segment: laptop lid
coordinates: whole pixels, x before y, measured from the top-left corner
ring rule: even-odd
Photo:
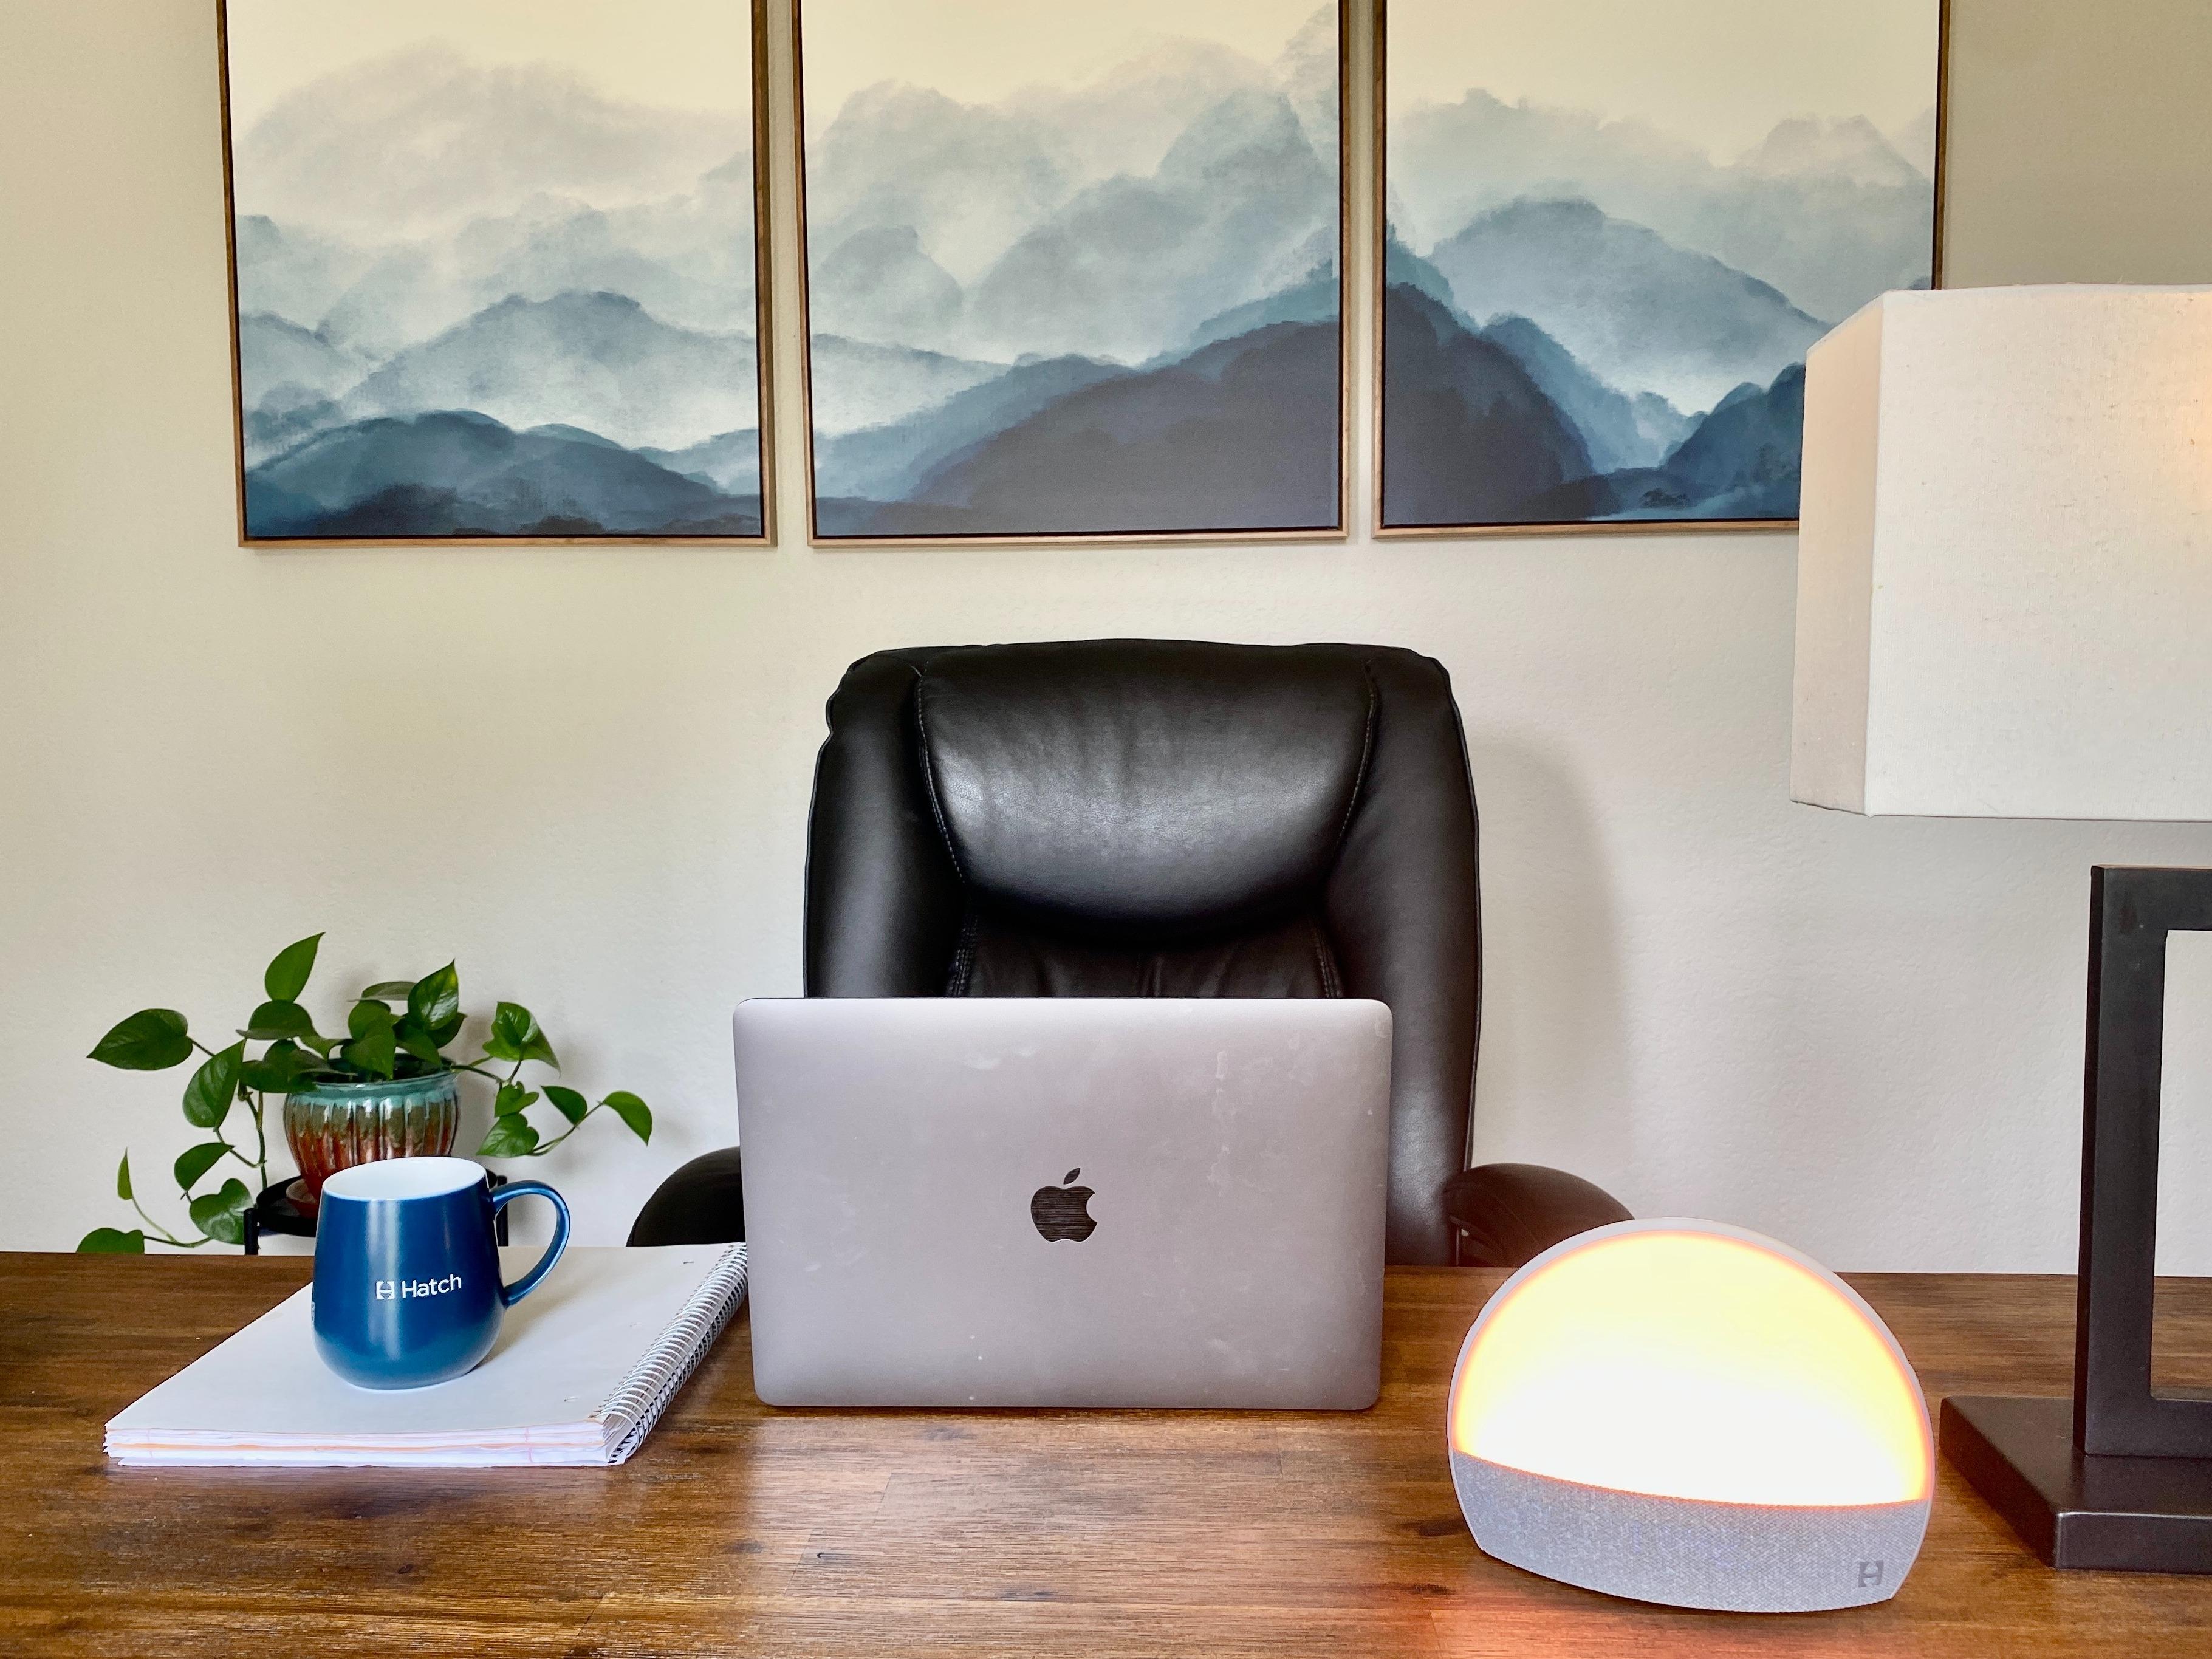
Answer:
[[[1390,1013],[1380,1002],[1341,1000],[815,999],[749,1000],[734,1016],[756,1389],[772,1405],[1364,1408],[1377,1394],[1389,1139]]]

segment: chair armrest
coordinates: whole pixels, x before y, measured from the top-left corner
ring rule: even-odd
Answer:
[[[738,1243],[745,1240],[740,1148],[731,1147],[704,1154],[688,1162],[664,1181],[640,1212],[626,1242],[630,1245],[668,1245]]]
[[[1603,1189],[1573,1175],[1547,1167],[1520,1164],[1497,1164],[1468,1169],[1445,1182],[1442,1194],[1445,1213],[1455,1243],[1455,1259],[1462,1265],[1516,1269],[1557,1243],[1591,1228],[1632,1218],[1630,1212]]]

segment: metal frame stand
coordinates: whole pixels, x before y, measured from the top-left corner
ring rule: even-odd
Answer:
[[[313,1237],[316,1227],[316,1210],[300,1206],[289,1194],[295,1177],[286,1177],[264,1188],[243,1215],[242,1253],[249,1256],[260,1255],[260,1238],[265,1234]],[[495,1242],[502,1246],[509,1243],[507,1211],[501,1208],[494,1217]],[[489,1186],[495,1190],[507,1184],[507,1177],[495,1171],[486,1170]]]
[[[2043,1559],[2054,1566],[2212,1574],[2212,1396],[2160,1395],[2151,1389],[2158,1162],[2166,945],[2170,932],[2212,930],[2212,870],[2096,867],[2093,884],[2075,1386],[2073,1400],[1992,1396],[1948,1397],[1941,1412],[1941,1445],[1946,1455]]]

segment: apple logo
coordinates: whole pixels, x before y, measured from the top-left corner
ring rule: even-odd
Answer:
[[[1097,1223],[1086,1209],[1094,1190],[1088,1187],[1069,1185],[1047,1186],[1038,1188],[1030,1200],[1030,1216],[1039,1235],[1048,1242],[1063,1240],[1079,1242],[1090,1237]],[[1080,1174],[1079,1167],[1069,1170],[1063,1180],[1072,1184]]]

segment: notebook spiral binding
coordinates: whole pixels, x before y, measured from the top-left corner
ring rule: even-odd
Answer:
[[[606,1429],[610,1464],[624,1462],[642,1442],[673,1397],[734,1316],[744,1298],[747,1279],[747,1246],[741,1243],[730,1245],[676,1319],[606,1399],[595,1416]]]

